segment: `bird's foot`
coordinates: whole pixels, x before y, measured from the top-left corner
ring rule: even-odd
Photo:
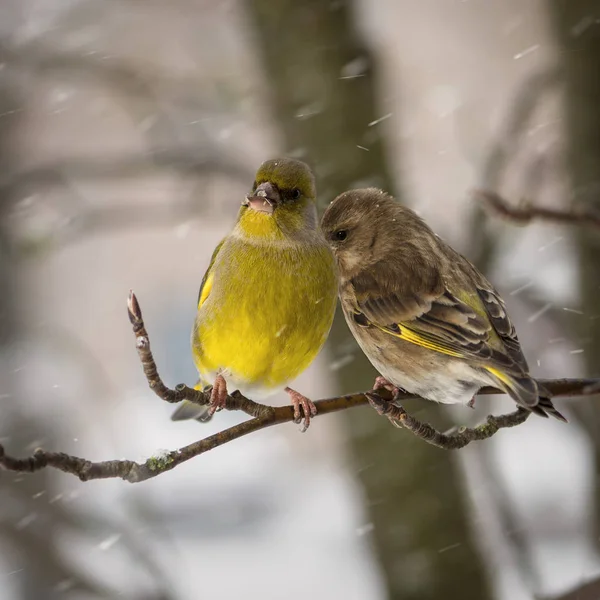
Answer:
[[[373,384],[373,391],[384,389],[391,393],[395,400],[404,390],[386,379],[383,375],[379,375],[375,378],[375,382]]]
[[[400,406],[397,400],[400,395],[404,391],[401,387],[396,386],[384,377],[380,375],[375,380],[373,386],[372,391],[365,394],[371,406],[377,411],[379,415],[388,417],[393,424],[396,424],[394,417],[401,418],[405,413],[404,409]],[[392,400],[390,401],[380,396],[376,391],[384,388],[392,394]]]
[[[471,399],[466,405],[467,406],[470,408],[474,409],[475,407],[475,401],[476,395],[474,395]]]
[[[372,391],[365,393],[371,407],[375,409],[380,416],[387,416],[391,412],[393,407],[393,403],[381,397],[375,390],[382,388],[379,386]]]
[[[294,422],[297,423],[304,421],[301,431],[304,432],[309,428],[311,417],[316,416],[317,412],[316,405],[312,401],[293,389],[286,387],[285,391],[290,396],[294,409]]]
[[[373,391],[380,389],[385,389],[391,393],[395,397],[399,395],[402,390],[398,387],[382,376],[378,376],[375,380],[373,387]]]
[[[391,401],[384,399],[375,391],[365,393],[371,407],[375,409],[379,415],[387,417],[392,424],[397,427],[402,427],[404,418],[407,416],[405,409]],[[380,385],[378,389],[382,389]],[[397,391],[394,395],[397,395]]]
[[[213,416],[215,412],[222,410],[226,405],[227,398],[228,394],[226,381],[223,376],[219,374],[215,379],[211,392],[211,394],[207,416],[208,419]]]

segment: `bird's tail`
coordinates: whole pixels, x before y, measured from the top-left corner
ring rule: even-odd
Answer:
[[[497,385],[507,393],[521,406],[540,416],[545,417],[552,416],[566,423],[567,420],[554,406],[551,400],[551,394],[535,380],[527,375],[523,374],[518,376],[507,374],[496,369],[487,369],[497,381]]]
[[[538,387],[539,399],[537,407],[544,411],[549,415],[562,421],[566,423],[567,421],[566,417],[555,408],[551,400],[552,395],[540,382],[536,382]]]
[[[194,419],[200,422],[207,422],[212,419],[212,415],[209,415],[209,406],[203,406],[184,400],[173,413],[171,416],[171,421],[180,421]],[[204,389],[205,386],[202,380],[198,380],[193,389]]]

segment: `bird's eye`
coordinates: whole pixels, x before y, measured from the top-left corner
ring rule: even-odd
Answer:
[[[294,188],[291,192],[291,198],[295,200],[299,199],[301,195],[301,193],[300,189],[296,188]]]
[[[345,240],[347,237],[347,231],[345,230],[336,230],[338,231],[334,232],[334,236],[336,240],[341,241]]]

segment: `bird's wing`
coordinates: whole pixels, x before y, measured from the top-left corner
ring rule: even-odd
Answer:
[[[528,366],[525,358],[514,326],[508,315],[505,304],[501,297],[492,285],[468,262],[472,274],[475,288],[479,299],[487,317],[492,326],[493,330],[500,339],[502,343],[504,351],[524,373],[528,373]]]
[[[503,302],[493,288],[464,258],[456,256],[466,262],[465,268],[471,268],[470,289],[466,292],[444,282],[436,265],[420,265],[417,270],[406,264],[396,269],[387,265],[376,265],[351,280],[354,299],[354,319],[359,325],[373,327],[403,340],[440,353],[477,362],[496,375],[506,373],[520,375],[527,372],[527,365],[523,356],[513,327],[507,315]]]
[[[214,277],[213,267],[217,256],[225,240],[222,240],[217,246],[214,251],[207,269],[201,283],[198,295],[197,308],[200,308],[204,303],[208,297],[212,288]]]
[[[171,416],[171,420],[175,421],[195,419],[201,422],[207,422],[213,417],[208,415],[209,406],[200,406],[184,400]],[[209,296],[214,282],[214,264],[217,256],[225,240],[222,240],[217,246],[213,253],[208,267],[205,273],[201,283],[198,295],[197,307],[198,309],[202,306]],[[196,389],[202,389],[204,385],[201,378],[194,387]]]

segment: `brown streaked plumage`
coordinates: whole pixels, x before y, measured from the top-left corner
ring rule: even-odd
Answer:
[[[491,385],[503,389],[520,405],[540,415],[565,419],[555,408],[531,376],[517,336],[503,301],[495,289],[473,265],[436,235],[418,215],[381,190],[369,188],[344,192],[332,202],[323,216],[321,227],[334,252],[339,270],[339,295],[346,320],[355,338],[371,362],[389,383],[425,398],[444,403],[468,403],[482,386]]]

